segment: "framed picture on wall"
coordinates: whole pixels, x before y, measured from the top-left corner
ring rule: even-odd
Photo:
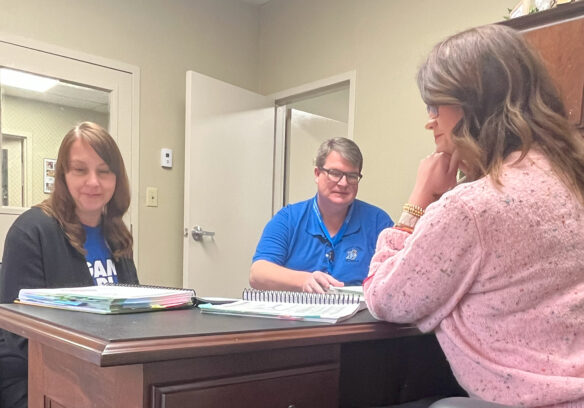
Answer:
[[[49,194],[54,190],[55,171],[56,159],[44,159],[44,169],[43,192]]]

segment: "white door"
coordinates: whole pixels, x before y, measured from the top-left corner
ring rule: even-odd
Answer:
[[[248,287],[249,268],[256,245],[264,226],[272,214],[273,165],[274,143],[274,103],[272,99],[189,70],[187,75],[185,155],[185,185],[183,271],[183,286],[195,289],[198,295],[207,296],[240,297],[242,289]],[[193,239],[192,230],[198,227],[211,235],[200,235],[198,240]]]
[[[13,108],[3,110],[1,129],[4,134],[26,138],[26,148],[22,155],[24,170],[22,183],[24,202],[16,206],[9,205],[0,206],[0,254],[2,253],[5,235],[15,218],[29,207],[49,197],[44,184],[43,159],[55,159],[60,141],[70,127],[76,123],[85,120],[97,121],[89,115],[95,111],[88,107],[101,101],[82,98],[89,90],[92,95],[105,94],[104,120],[109,131],[116,140],[123,155],[131,185],[132,197],[138,197],[138,179],[137,134],[138,129],[137,88],[139,72],[135,67],[23,39],[0,38],[0,67],[59,80],[60,89],[69,88],[68,94],[72,98],[65,98],[64,94],[53,94],[50,99],[45,95],[32,91],[6,92],[7,87],[2,79],[3,96],[3,109],[10,98]],[[134,252],[137,257],[137,221],[138,203],[134,199],[126,221],[133,229],[135,244]],[[73,108],[64,101],[76,98],[87,105],[87,109]],[[25,109],[29,109],[30,114],[26,114]]]

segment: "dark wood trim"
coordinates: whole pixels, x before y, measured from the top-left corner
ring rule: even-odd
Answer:
[[[497,22],[500,24],[509,26],[521,31],[550,24],[554,24],[568,20],[584,17],[584,1],[578,1],[572,3],[562,4],[552,9],[512,19]]]
[[[22,314],[19,314],[0,308],[0,327],[23,337],[31,339],[41,339],[44,344],[54,348],[68,353],[76,357],[87,361],[100,366],[100,356],[107,346],[107,341],[87,336],[80,332],[67,328],[60,327]]]
[[[152,362],[164,360],[239,353],[257,350],[259,344],[263,350],[272,350],[290,347],[297,347],[383,339],[421,334],[418,329],[411,327],[404,327],[388,323],[369,323],[343,326],[337,325],[314,327],[304,329],[282,330],[200,336],[132,341],[112,342],[108,344],[101,354],[99,365],[106,366]]]
[[[290,347],[310,346],[392,338],[421,334],[417,328],[376,321],[365,323],[309,326],[302,328],[267,330],[252,330],[245,332],[216,333],[207,335],[192,335],[177,337],[172,336],[138,339],[110,340],[92,336],[72,328],[68,328],[49,323],[24,314],[16,313],[0,307],[0,326],[24,337],[40,340],[46,345],[96,365],[105,367],[126,364],[134,364],[204,356],[230,354],[256,350],[260,344],[262,349],[280,349]]]

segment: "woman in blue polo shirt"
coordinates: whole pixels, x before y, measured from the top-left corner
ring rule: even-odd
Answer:
[[[356,199],[363,161],[360,149],[352,140],[345,138],[333,138],[322,143],[318,150],[314,170],[317,194],[311,199],[287,206],[278,212],[266,226],[257,247],[250,273],[250,286],[260,289],[290,290],[323,293],[331,286],[360,285],[367,275],[370,261],[375,249],[377,237],[382,230],[392,226],[393,222],[386,212],[377,207]]]

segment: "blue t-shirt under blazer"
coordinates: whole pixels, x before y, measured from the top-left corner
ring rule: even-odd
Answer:
[[[367,276],[370,261],[374,253],[378,235],[383,229],[393,226],[393,222],[386,212],[377,207],[359,200],[354,200],[350,207],[344,224],[337,235],[330,237],[321,220],[316,197],[284,207],[270,220],[264,229],[252,261],[265,260],[290,269],[313,272],[318,271],[326,272],[347,285],[360,285]]]

